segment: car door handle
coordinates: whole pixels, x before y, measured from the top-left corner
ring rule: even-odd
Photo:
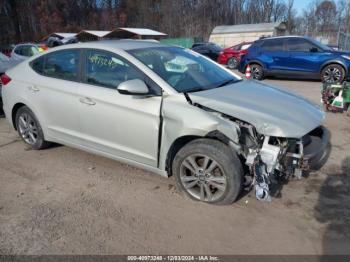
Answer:
[[[89,105],[94,105],[97,103],[91,99],[87,97],[83,97],[85,98],[81,98],[78,100],[82,103]]]
[[[34,93],[41,91],[40,90],[38,87],[34,86],[28,86],[28,90]]]

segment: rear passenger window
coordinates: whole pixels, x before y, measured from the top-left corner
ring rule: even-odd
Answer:
[[[62,79],[69,80],[76,80],[78,75],[79,67],[79,62],[80,50],[66,50],[64,51],[59,51],[55,52],[45,55],[46,60],[44,66],[43,70],[43,74],[46,76]]]
[[[111,53],[97,50],[91,50],[87,52],[86,59],[86,77],[85,81],[90,84],[97,85],[109,88],[116,89],[120,83],[129,80],[137,79],[144,80],[144,75],[132,65],[124,59],[115,55]]]
[[[34,71],[40,74],[43,74],[44,70],[44,63],[45,57],[43,56],[40,57],[31,62],[31,66]]]
[[[39,54],[39,52],[38,48],[32,45],[28,45],[24,46],[20,46],[15,49],[14,52],[19,55],[23,56],[30,57],[34,55]]]
[[[273,39],[269,40],[265,40],[263,44],[262,43],[262,47],[264,50],[271,51],[282,51],[284,48],[284,39]]]

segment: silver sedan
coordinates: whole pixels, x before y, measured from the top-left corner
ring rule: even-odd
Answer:
[[[291,176],[301,176],[305,170],[312,168],[323,159],[328,143],[328,131],[321,126],[324,116],[323,110],[303,98],[259,82],[243,80],[231,71],[188,49],[160,44],[153,41],[121,40],[75,44],[54,49],[25,61],[2,76],[4,108],[7,119],[26,143],[35,149],[44,149],[54,142],[81,149],[146,169],[164,176],[174,175],[180,188],[193,199],[215,204],[227,204],[235,202],[243,187],[250,188],[254,186],[258,200],[270,201],[270,185],[276,181]]]

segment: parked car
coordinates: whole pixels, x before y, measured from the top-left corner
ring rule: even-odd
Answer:
[[[239,71],[244,72],[249,63],[253,79],[262,80],[265,76],[288,77],[310,79],[320,79],[324,82],[331,83],[338,83],[349,77],[350,59],[350,53],[346,52],[336,51],[329,47],[320,43],[313,39],[307,37],[291,36],[285,36],[281,37],[275,37],[265,38],[257,41],[247,50],[247,54],[243,56],[239,67]]]
[[[194,43],[191,49],[196,52],[208,57],[216,62],[220,54],[223,50],[221,47],[216,44],[208,42],[205,42],[201,43]]]
[[[4,45],[0,45],[0,53],[2,53],[9,57],[10,57],[12,51],[14,47],[14,45],[12,44],[8,44]]]
[[[0,52],[0,77],[9,69],[17,64],[17,62],[13,60],[12,60],[4,54]],[[2,83],[0,78],[0,116],[4,115],[3,114],[2,105]]]
[[[239,64],[242,55],[246,54],[247,50],[250,46],[253,43],[249,42],[244,42],[239,44],[223,50],[220,54],[218,58],[218,63],[225,65],[227,65],[227,67],[231,69],[235,69]]]
[[[15,46],[11,53],[11,60],[14,60],[20,62],[25,60],[32,56],[40,53],[40,51],[38,46],[39,45],[27,43],[29,44],[20,44]]]
[[[187,195],[193,199],[215,204],[230,204],[237,198],[244,184],[251,183],[248,187],[255,186],[257,199],[269,200],[269,184],[276,180],[272,177],[285,178],[291,175],[301,176],[302,170],[312,168],[322,160],[328,143],[328,131],[321,126],[324,118],[324,111],[303,98],[256,81],[244,81],[237,75],[213,62],[186,49],[165,45],[151,41],[125,40],[109,40],[56,47],[41,55],[23,62],[2,76],[4,105],[7,120],[18,132],[23,141],[34,149],[44,149],[52,141],[91,152],[143,168],[164,176],[174,175],[178,185]]]

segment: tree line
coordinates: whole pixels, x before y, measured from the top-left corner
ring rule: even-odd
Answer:
[[[317,35],[326,37],[334,35],[338,31],[350,33],[350,0],[314,0],[301,12],[297,12],[294,5],[294,0],[73,0],[0,0],[0,43],[4,44],[31,41],[38,41],[52,32],[77,32],[83,29],[98,30],[111,30],[117,27],[144,27],[167,33],[171,37],[199,37],[207,39],[215,25],[227,25],[286,21],[288,33],[313,36]]]

